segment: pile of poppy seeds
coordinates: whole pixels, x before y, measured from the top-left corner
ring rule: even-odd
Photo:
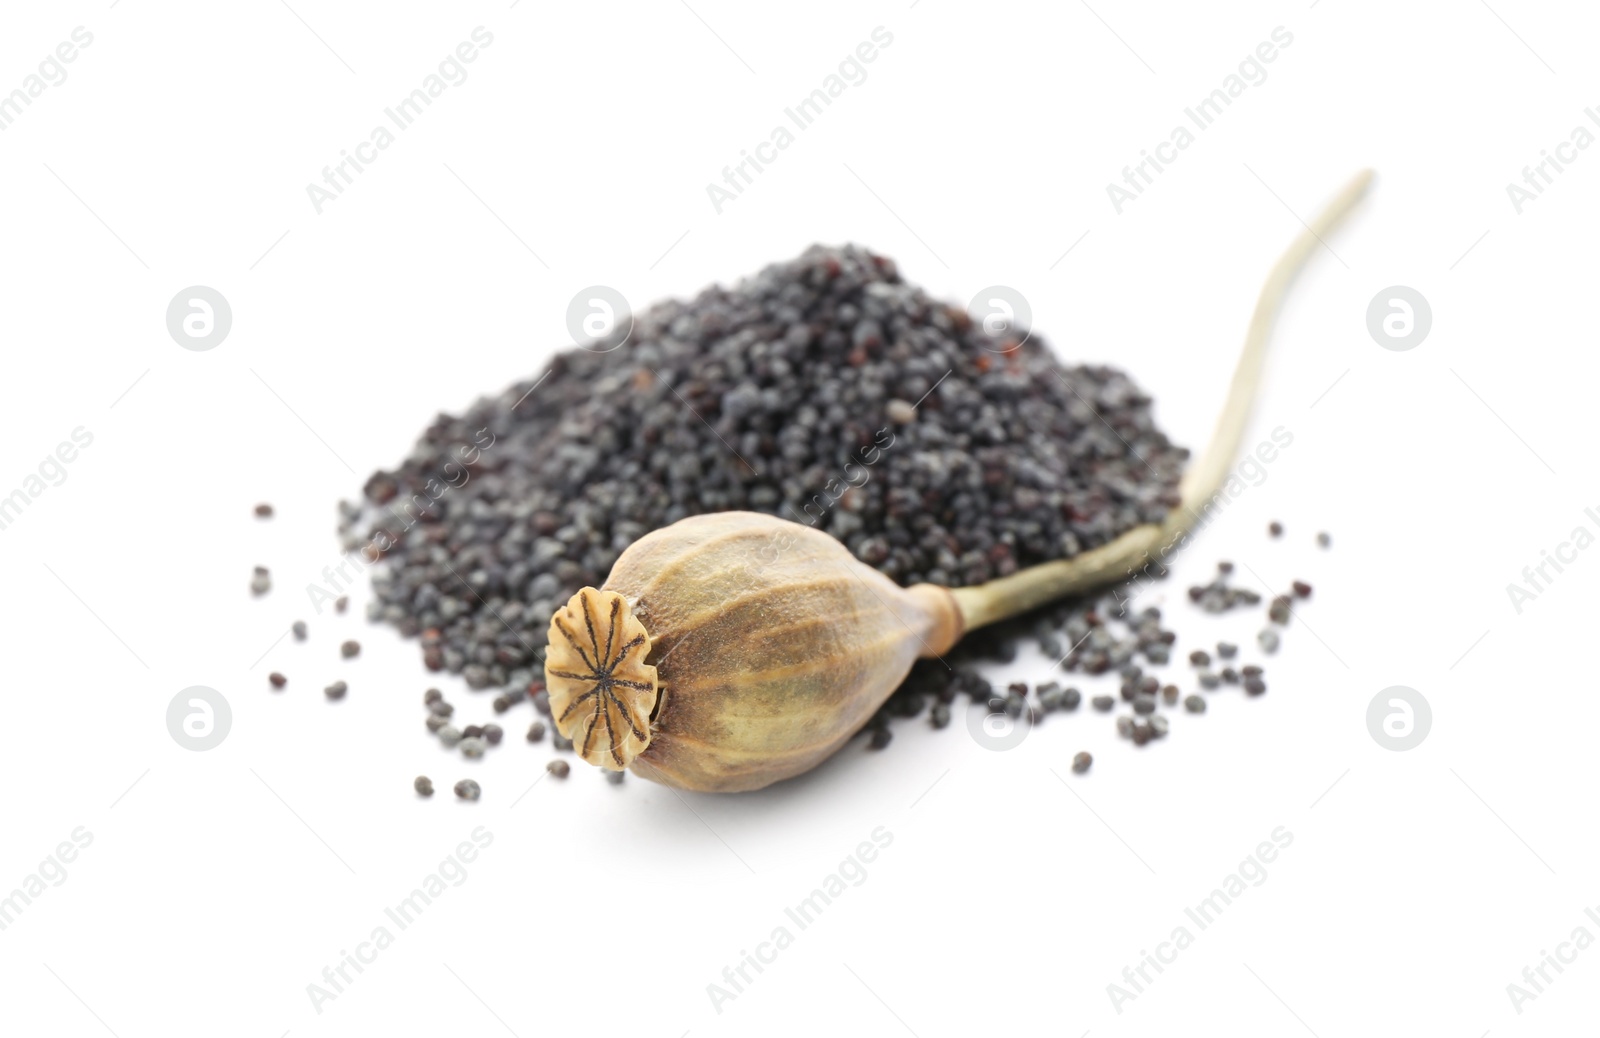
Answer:
[[[1150,398],[1116,368],[1062,365],[1038,334],[990,335],[966,313],[903,281],[893,261],[860,248],[816,247],[734,285],[655,305],[602,340],[556,354],[543,372],[430,425],[400,467],[368,478],[362,502],[340,505],[342,546],[374,562],[368,616],[419,640],[425,668],[460,675],[471,690],[493,689],[497,715],[529,699],[536,713],[526,741],[543,741],[550,712],[541,674],[549,617],[582,586],[601,586],[617,557],[641,536],[690,515],[736,509],[772,514],[816,527],[840,539],[857,558],[899,583],[968,586],[1103,545],[1137,525],[1160,522],[1179,501],[1178,483],[1189,455],[1153,423]],[[1233,684],[1256,696],[1266,689],[1261,667],[1242,663],[1231,644],[1189,654],[1194,675],[1166,681],[1149,670],[1170,664],[1176,639],[1158,609],[1134,611],[1116,592],[1066,601],[970,635],[944,660],[922,660],[864,731],[871,749],[889,744],[891,719],[929,715],[935,728],[948,726],[957,696],[1034,723],[1057,711],[1131,709],[1115,721],[1121,734],[1141,745],[1168,733],[1166,707],[1204,712],[1203,691]],[[994,689],[975,664],[1011,658],[1030,639],[1055,663],[1056,679]],[[501,741],[499,725],[456,728],[444,696],[430,689],[422,703],[429,731],[472,756]],[[1261,603],[1259,593],[1231,586],[1226,563],[1212,584],[1189,591],[1196,608],[1217,613]],[[1271,654],[1304,584],[1273,600],[1255,650]],[[1065,682],[1072,674],[1117,676],[1121,695],[1090,698]],[[1087,771],[1091,758],[1080,752],[1071,766]],[[549,773],[565,778],[565,761],[554,760]],[[431,795],[432,782],[418,778],[417,793]],[[476,800],[473,782],[456,793]]]

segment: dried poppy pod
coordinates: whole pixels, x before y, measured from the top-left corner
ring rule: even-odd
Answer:
[[[839,541],[820,531],[768,515],[730,511],[687,518],[639,539],[619,557],[602,589],[583,588],[551,620],[545,678],[556,725],[588,762],[685,789],[730,792],[756,789],[804,772],[839,749],[901,684],[918,656],[938,657],[971,629],[1011,617],[1060,597],[1126,579],[1148,562],[1178,549],[1222,488],[1236,457],[1262,368],[1271,324],[1289,282],[1323,237],[1366,191],[1371,173],[1362,173],[1348,185],[1278,260],[1261,292],[1220,420],[1204,455],[1181,481],[1180,502],[1163,523],[1137,526],[1107,544],[1068,559],[1047,562],[976,587],[948,589],[925,584],[904,589],[855,558]]]
[[[585,760],[607,769],[629,768],[644,777],[686,789],[721,791],[751,790],[806,771],[840,748],[903,680],[916,657],[946,653],[960,636],[960,614],[950,591],[929,584],[905,589],[854,558],[841,542],[813,528],[754,512],[723,512],[690,517],[638,540],[617,560],[603,590],[583,588],[552,618],[546,662],[547,686],[555,725]]]

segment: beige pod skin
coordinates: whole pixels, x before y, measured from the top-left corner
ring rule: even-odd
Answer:
[[[583,588],[551,621],[545,675],[555,725],[587,762],[612,770],[631,769],[636,775],[682,789],[713,792],[752,791],[807,771],[841,748],[870,718],[904,679],[916,658],[946,653],[961,635],[960,615],[948,590],[930,584],[904,588],[858,560],[834,537],[798,523],[751,512],[721,512],[687,518],[640,538],[619,557],[602,589]]]

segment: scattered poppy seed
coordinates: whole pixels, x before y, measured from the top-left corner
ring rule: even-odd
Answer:
[[[1155,712],[1157,705],[1155,698],[1144,694],[1141,694],[1134,699],[1133,708],[1135,712],[1141,715],[1149,715]]]
[[[1192,694],[1184,698],[1184,706],[1187,711],[1191,713],[1204,713],[1207,708],[1207,704],[1206,699],[1198,695]]]
[[[1166,716],[1157,714],[1148,718],[1147,724],[1152,738],[1163,738],[1169,733],[1170,723]]]
[[[276,689],[282,689],[286,684],[287,680],[285,676],[278,672],[271,672],[268,678],[270,684]]]
[[[1238,649],[1237,644],[1226,642],[1218,642],[1216,648],[1218,657],[1225,660],[1232,659],[1236,656]]]
[[[325,696],[330,700],[339,700],[343,698],[348,690],[348,686],[346,682],[342,680],[338,680],[325,687],[324,692]]]
[[[259,518],[270,518],[274,515],[274,510],[272,505],[268,503],[259,503],[254,508],[254,515]]]
[[[1063,691],[1062,698],[1062,709],[1069,711],[1076,710],[1081,703],[1082,697],[1080,690],[1074,687],[1068,687]]]
[[[336,613],[342,614],[347,611],[349,600],[348,596],[339,596],[335,602],[335,607]]]
[[[1162,698],[1164,703],[1169,706],[1176,705],[1179,699],[1180,691],[1177,685],[1169,684],[1162,687]]]
[[[1308,583],[1297,580],[1292,583],[1292,589],[1296,597],[1306,599],[1310,597],[1312,592],[1312,587]]]
[[[255,570],[250,585],[250,589],[253,595],[260,596],[266,594],[271,588],[271,582],[270,575],[265,567],[257,566]]]
[[[1240,674],[1232,667],[1225,667],[1218,673],[1223,683],[1230,684],[1237,684],[1240,679]]]
[[[1093,761],[1092,755],[1086,751],[1080,751],[1074,755],[1072,763],[1072,769],[1075,773],[1082,774],[1088,771],[1092,765]]]
[[[951,720],[951,710],[948,704],[942,703],[936,703],[930,713],[930,722],[935,729],[941,729],[947,727]]]
[[[297,620],[291,626],[292,633],[296,640],[303,641],[306,639],[308,631],[305,621]]]
[[[430,706],[435,703],[441,701],[443,698],[441,691],[436,688],[428,688],[425,692],[423,701],[425,705]]]
[[[425,722],[427,727],[430,732],[437,733],[449,723],[448,719],[439,715],[430,713],[427,717]]]
[[[1131,732],[1132,740],[1136,746],[1142,746],[1148,743],[1153,735],[1150,725],[1142,719],[1133,724]]]
[[[1240,670],[1241,675],[1246,678],[1262,677],[1264,671],[1261,666],[1253,664],[1249,664],[1243,666]]]
[[[546,768],[547,772],[557,779],[565,779],[570,774],[570,765],[564,760],[556,759],[547,763]]]
[[[573,750],[573,741],[561,735],[559,731],[553,731],[551,734],[552,744],[555,750],[566,752]]]
[[[892,734],[887,726],[873,728],[868,747],[871,750],[880,750],[887,747],[892,739]]]
[[[452,716],[454,711],[453,705],[440,698],[428,704],[430,712],[439,716],[446,717]]]
[[[1221,680],[1218,675],[1209,670],[1201,670],[1197,676],[1197,680],[1202,689],[1213,690],[1219,687]]]
[[[1316,542],[1319,547],[1323,549],[1328,549],[1331,545],[1331,536],[1326,532],[1319,532],[1316,538]]]
[[[460,730],[448,724],[438,729],[437,735],[441,743],[448,748],[453,748],[462,741],[463,736]]]
[[[341,645],[340,649],[342,657],[347,658],[355,657],[360,653],[361,647],[358,641],[352,640],[346,640]]]
[[[480,736],[464,736],[457,745],[464,756],[475,759],[483,757],[488,745]]]
[[[1119,715],[1116,720],[1116,724],[1118,735],[1125,738],[1131,737],[1134,729],[1134,718],[1129,715]]]
[[[1290,599],[1286,596],[1276,596],[1269,605],[1268,615],[1272,622],[1282,625],[1286,625],[1290,617]]]
[[[626,772],[619,770],[615,771],[607,769],[603,769],[606,780],[610,785],[621,785],[624,783]]]
[[[542,722],[536,721],[530,725],[526,735],[527,742],[536,743],[542,741],[546,731],[545,726]]]
[[[481,786],[473,779],[464,779],[455,784],[454,791],[458,798],[470,801],[477,801],[481,795]]]
[[[1191,664],[1197,667],[1204,667],[1209,666],[1211,659],[1209,654],[1203,650],[1195,650],[1191,652],[1189,657]]]
[[[1280,639],[1277,633],[1268,628],[1261,630],[1258,634],[1258,644],[1262,651],[1270,655],[1276,652],[1280,645]]]
[[[1112,696],[1106,695],[1099,695],[1092,698],[1091,703],[1094,709],[1102,713],[1111,711],[1114,708],[1116,701]]]
[[[488,744],[492,746],[500,744],[503,739],[504,731],[500,725],[491,723],[483,726],[483,737]]]
[[[434,790],[430,777],[424,776],[416,776],[413,785],[415,792],[424,797],[432,797]]]
[[[1273,521],[1269,525],[1268,530],[1271,537],[1275,538],[1279,537],[1283,534],[1284,528],[1281,522]]]
[[[467,725],[462,730],[463,738],[478,738],[482,737],[484,730],[482,726],[476,725]]]
[[[1244,689],[1249,695],[1256,696],[1266,692],[1266,684],[1260,677],[1253,677],[1245,680],[1243,685]]]

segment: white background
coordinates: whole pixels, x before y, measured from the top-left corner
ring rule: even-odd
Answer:
[[[1506,989],[1600,905],[1593,809],[1593,625],[1600,553],[1586,552],[1518,615],[1505,589],[1600,506],[1592,461],[1595,148],[1518,213],[1505,192],[1600,103],[1592,62],[1595,17],[1578,4],[1310,2],[1218,5],[1085,3],[513,4],[152,3],[11,5],[0,38],[0,91],[13,89],[80,24],[94,41],[0,136],[5,367],[0,492],[10,493],[79,425],[95,440],[0,538],[6,656],[0,894],[19,884],[79,825],[94,841],[0,936],[0,1010],[10,1035],[620,1034],[636,1035],[1090,1033],[1560,1035],[1594,1020],[1600,950],[1587,950],[1518,1014]],[[313,614],[303,589],[339,558],[333,504],[403,456],[429,418],[531,375],[565,342],[566,302],[586,284],[614,284],[638,305],[735,278],[818,242],[857,241],[896,258],[906,276],[957,302],[991,283],[1016,286],[1063,357],[1121,365],[1155,395],[1164,428],[1196,447],[1207,436],[1262,275],[1300,226],[1351,173],[1378,171],[1371,199],[1314,257],[1283,314],[1250,442],[1282,424],[1295,442],[1154,590],[1186,651],[1227,636],[1250,642],[1261,616],[1200,617],[1182,595],[1223,557],[1251,567],[1274,592],[1299,577],[1316,585],[1256,700],[1219,691],[1205,717],[1174,716],[1171,738],[1137,751],[1099,714],[1055,715],[1011,753],[907,721],[879,755],[854,744],[813,775],[755,795],[684,797],[637,780],[613,789],[588,767],[532,787],[553,751],[521,742],[529,707],[507,714],[508,742],[476,764],[439,748],[422,729],[421,691],[439,683],[467,721],[488,719],[487,697],[423,672],[416,647],[359,618]],[[1294,38],[1254,85],[1119,216],[1104,190],[1280,25]],[[305,191],[480,24],[494,43],[339,199],[316,214]],[[880,24],[894,39],[844,95],[720,216],[704,192]],[[306,989],[480,825],[494,837],[466,875],[318,1014]],[[1106,991],[1280,825],[1294,841],[1226,913],[1120,1013]],[[718,1013],[707,990],[880,825],[894,840],[844,896]],[[232,333],[211,352],[180,350],[164,327],[169,299],[198,283],[232,302]],[[1364,327],[1368,301],[1398,283],[1431,301],[1433,331],[1411,352],[1380,350]],[[1434,727],[1420,748],[1392,753],[1367,734],[1366,704],[1394,683],[1426,695]],[[175,692],[199,683],[228,697],[234,727],[216,750],[186,751],[164,725]],[[276,589],[258,601],[245,590],[253,564],[271,566]],[[447,793],[466,774],[486,790],[474,806]],[[1046,661],[1023,658],[1006,673],[1041,681]],[[420,802],[408,787],[430,773],[443,794]],[[319,691],[336,676],[352,691],[334,706]],[[336,645],[354,635],[366,651],[345,664]],[[1087,777],[1067,768],[1085,747],[1097,758]],[[303,616],[310,641],[274,640]]]

